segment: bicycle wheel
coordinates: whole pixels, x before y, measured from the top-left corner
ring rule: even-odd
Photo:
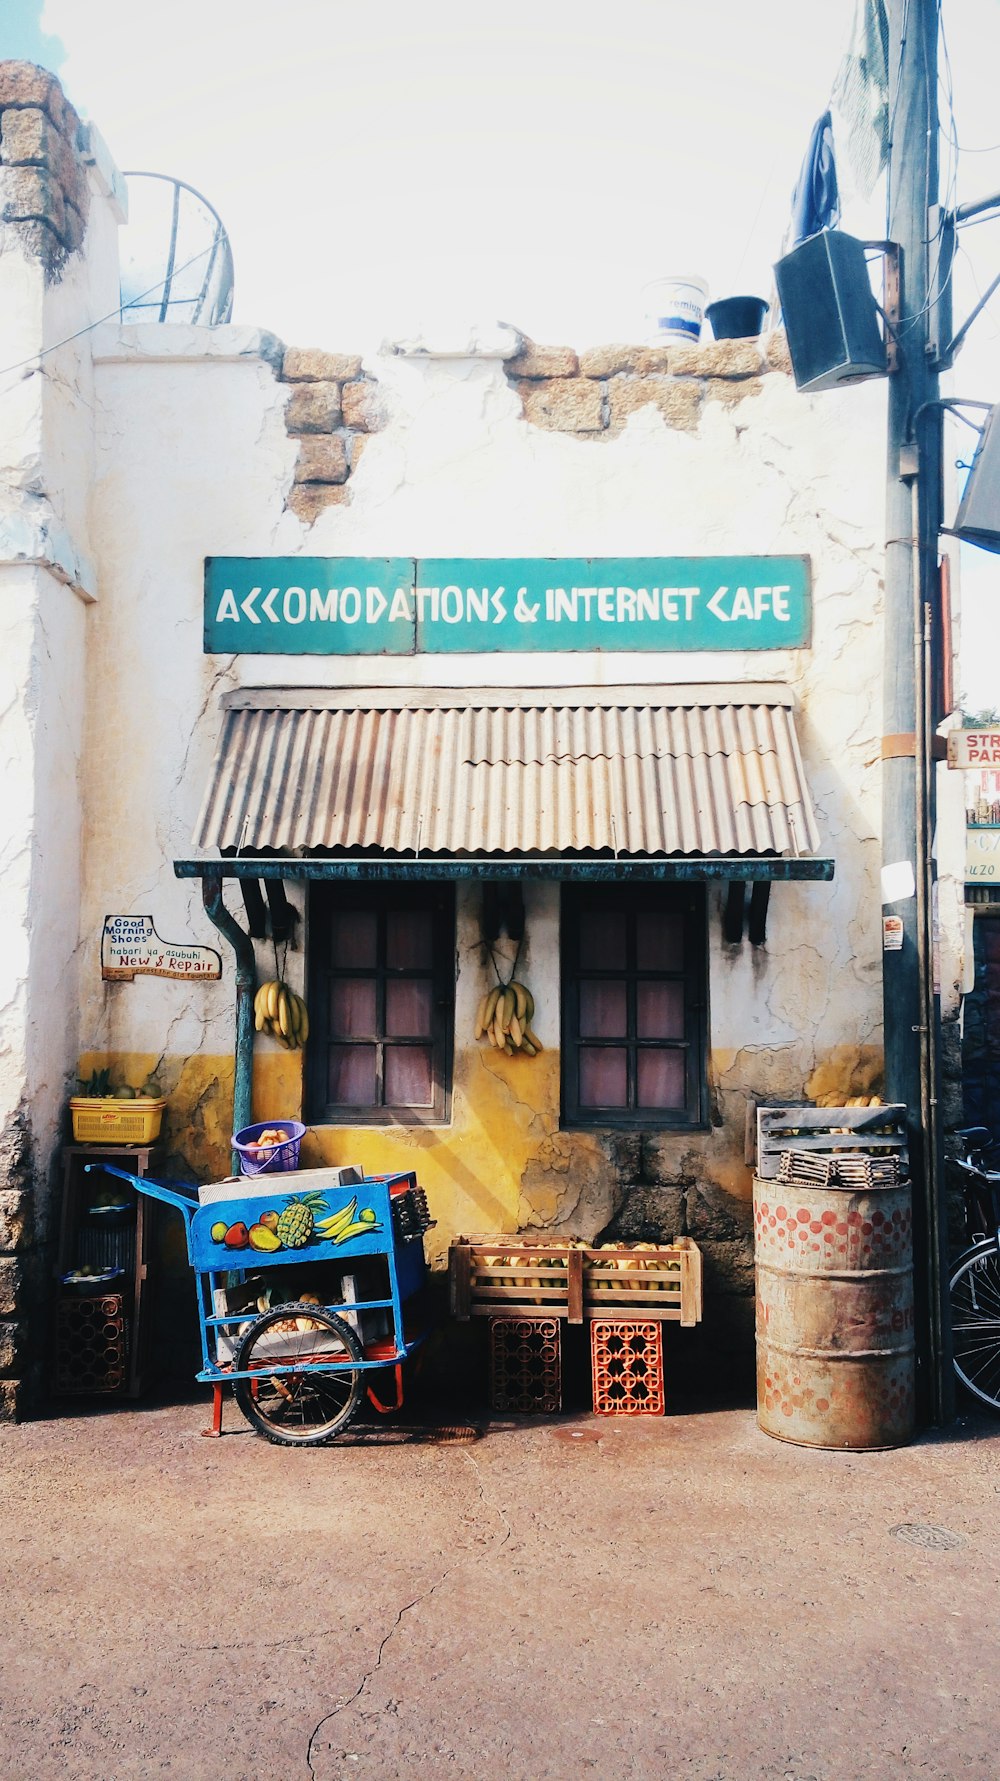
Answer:
[[[984,1241],[964,1253],[953,1266],[950,1285],[954,1362],[957,1377],[969,1391],[990,1408],[1000,1411],[1000,1254],[995,1236]]]
[[[363,1358],[361,1346],[352,1328],[338,1316],[309,1304],[293,1303],[275,1307],[258,1318],[244,1336],[236,1355],[236,1370],[255,1375],[235,1381],[236,1404],[255,1430],[274,1443],[299,1446],[323,1444],[343,1432],[355,1416],[363,1395],[362,1373],[356,1364]],[[310,1370],[295,1372],[297,1365]]]

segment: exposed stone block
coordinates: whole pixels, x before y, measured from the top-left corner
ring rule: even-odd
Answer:
[[[682,354],[691,350],[682,346],[659,345],[637,349],[635,353],[635,372],[641,375],[666,374],[674,370],[674,358],[678,353]]]
[[[13,1257],[0,1257],[0,1317],[9,1317],[15,1315],[20,1308],[20,1302],[22,1283],[22,1270],[20,1261]]]
[[[704,1239],[714,1239],[722,1241],[748,1240],[752,1224],[752,1209],[749,1203],[738,1199],[706,1181],[688,1186],[686,1200],[687,1232],[700,1243]]]
[[[2,217],[4,221],[14,222],[36,221],[46,223],[62,241],[65,237],[66,227],[65,203],[60,183],[45,170],[15,167],[3,170],[0,176],[0,195],[2,199]]]
[[[575,376],[580,366],[575,350],[565,347],[540,346],[527,341],[522,351],[506,362],[506,371],[514,377],[529,379],[543,379]]]
[[[358,433],[349,435],[347,441],[349,460],[352,474],[356,472],[371,438],[369,434]]]
[[[699,383],[662,376],[614,379],[609,385],[610,423],[613,429],[622,427],[631,415],[643,407],[651,405],[657,409],[670,427],[680,430],[693,430],[697,427],[703,391]]]
[[[668,1242],[685,1233],[685,1196],[683,1188],[640,1185],[625,1188],[625,1200],[602,1236],[603,1240]]]
[[[31,1241],[33,1217],[33,1204],[29,1192],[14,1189],[0,1191],[0,1252],[9,1254],[27,1247]]]
[[[623,372],[634,373],[640,368],[640,361],[645,357],[644,348],[635,345],[613,344],[589,349],[580,354],[579,368],[582,375],[592,378],[606,378]]]
[[[785,331],[779,329],[768,333],[764,338],[764,347],[767,364],[772,370],[791,375],[792,365]]]
[[[676,375],[707,377],[747,377],[758,373],[764,368],[764,354],[760,339],[709,342],[700,344],[669,346],[669,369]]]
[[[286,500],[286,507],[295,514],[304,524],[311,525],[327,507],[347,504],[350,499],[350,491],[347,487],[333,484],[313,483],[298,483],[293,486]]]
[[[731,1295],[750,1296],[754,1291],[754,1261],[752,1240],[748,1238],[739,1241],[698,1240],[703,1260],[703,1286],[706,1296]]]
[[[763,377],[757,376],[752,378],[736,379],[726,379],[714,378],[707,381],[705,388],[706,396],[710,399],[722,402],[725,406],[731,407],[749,398],[759,395],[763,387]]]
[[[24,1331],[20,1323],[0,1320],[0,1374],[7,1375],[15,1371],[20,1355]]]
[[[304,438],[300,442],[294,476],[295,483],[338,484],[344,482],[348,474],[348,467],[344,440],[337,436]]]
[[[34,64],[24,61],[0,61],[0,111],[10,107],[39,107],[46,111],[54,124],[66,135],[74,139],[79,125],[76,113],[65,98],[58,80],[50,73]]]
[[[343,387],[342,402],[344,425],[366,433],[377,431],[383,419],[377,392],[377,387],[373,382],[346,382]]]
[[[16,1379],[0,1379],[0,1422],[14,1422],[19,1420],[24,1408],[25,1391],[23,1383]]]
[[[292,390],[285,409],[286,430],[290,435],[327,433],[340,424],[341,415],[340,383],[327,381],[298,384]]]
[[[556,378],[543,382],[523,381],[516,386],[522,399],[525,417],[529,422],[543,429],[576,432],[601,431],[603,424],[603,386],[589,378]]]
[[[286,347],[281,374],[283,381],[293,382],[334,381],[340,382],[359,377],[361,372],[361,356],[330,353],[314,348]]]
[[[0,114],[0,155],[5,165],[48,165],[58,143],[62,141],[46,113],[39,108],[9,109]]]

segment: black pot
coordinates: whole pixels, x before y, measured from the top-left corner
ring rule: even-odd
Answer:
[[[750,296],[735,296],[711,303],[707,306],[706,315],[711,324],[715,340],[723,340],[754,337],[760,334],[768,307],[766,300]]]

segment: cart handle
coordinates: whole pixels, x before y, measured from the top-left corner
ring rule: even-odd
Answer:
[[[181,1184],[168,1185],[145,1177],[139,1177],[116,1166],[105,1163],[85,1164],[84,1172],[104,1172],[118,1177],[130,1183],[138,1192],[171,1205],[192,1216],[200,1208],[196,1190],[188,1190]]]

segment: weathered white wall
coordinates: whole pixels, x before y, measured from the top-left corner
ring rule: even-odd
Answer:
[[[877,848],[878,805],[881,392],[876,387],[808,402],[785,377],[768,378],[763,393],[729,409],[710,403],[698,434],[672,432],[652,409],[638,414],[618,438],[596,441],[538,432],[525,422],[499,362],[382,360],[372,366],[391,421],[371,439],[351,483],[352,504],[327,511],[309,532],[282,505],[295,453],[280,418],[286,391],[249,355],[220,360],[228,330],[216,330],[210,343],[187,329],[176,343],[188,356],[127,359],[130,330],[97,336],[98,464],[94,509],[104,597],[90,624],[85,944],[95,945],[102,915],[128,892],[155,891],[161,917],[189,921],[192,892],[172,882],[166,861],[185,853],[219,726],[218,693],[239,684],[579,684],[781,679],[797,688],[806,764],[825,844],[839,860],[834,886],[779,887],[772,898],[771,980],[762,985],[748,948],[713,983],[713,1041],[725,1047],[793,1042],[807,1024],[816,1045],[871,1039],[878,1025]],[[806,552],[813,560],[815,629],[812,650],[758,654],[370,658],[204,658],[200,649],[202,559],[207,555],[296,553],[323,554],[587,555]],[[128,989],[129,1033],[140,1050],[159,1050],[166,985]],[[84,1003],[84,1039],[95,1045],[122,1039],[100,989]],[[122,776],[141,787],[122,833]],[[794,946],[804,991],[789,997],[787,961]],[[193,1043],[200,1031],[201,1005],[174,1037]]]

